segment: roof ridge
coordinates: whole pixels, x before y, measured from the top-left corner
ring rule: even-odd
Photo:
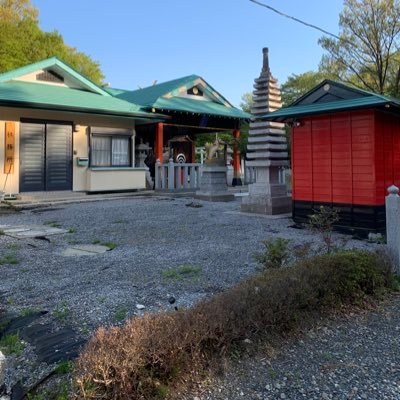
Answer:
[[[100,94],[107,96],[112,96],[106,90],[74,68],[74,67],[62,60],[56,56],[52,56],[52,57],[29,64],[28,64],[0,74],[0,83],[5,82],[29,73],[35,71],[35,69],[43,69],[48,68],[54,65],[59,67],[82,83],[85,86],[92,89]]]

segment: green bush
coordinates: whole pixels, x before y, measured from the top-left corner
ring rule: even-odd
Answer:
[[[319,314],[332,310],[345,304],[360,304],[394,286],[389,262],[378,254],[354,250],[314,257],[298,262],[291,268],[270,268],[207,300],[202,301],[190,309],[146,315],[130,320],[123,327],[101,328],[90,341],[77,361],[76,380],[78,390],[77,397],[84,399],[155,399],[171,391],[178,382],[190,379],[194,371],[201,373],[214,361],[225,355],[240,352],[245,339],[264,339],[269,335],[287,332]]]
[[[289,240],[281,238],[274,239],[262,241],[263,246],[264,245],[265,249],[263,253],[257,253],[254,258],[265,268],[280,268],[288,265],[290,259]]]

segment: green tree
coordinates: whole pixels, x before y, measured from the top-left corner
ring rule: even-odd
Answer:
[[[103,82],[104,77],[98,63],[94,61],[87,55],[65,44],[62,36],[57,31],[49,32],[45,32],[40,29],[38,22],[38,10],[32,5],[30,0],[0,0],[0,73],[17,68],[21,66],[54,56],[58,57],[95,82],[99,84]]]
[[[250,113],[251,113],[251,109],[253,104],[253,94],[250,92],[246,92],[241,96],[241,100],[240,107],[241,107],[243,111]]]
[[[332,74],[324,71],[310,71],[300,74],[293,74],[289,76],[285,83],[281,84],[282,101],[284,107],[288,106],[303,95],[309,91],[323,80],[332,78]]]
[[[340,31],[338,39],[322,37],[319,42],[328,53],[323,59],[323,63],[336,66],[330,71],[335,74],[337,79],[383,94],[400,95],[400,0],[344,0],[344,8],[341,14],[339,23]]]

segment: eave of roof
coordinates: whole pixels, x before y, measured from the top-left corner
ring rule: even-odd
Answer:
[[[148,113],[141,109],[138,105],[121,100],[111,96],[105,96],[90,92],[53,85],[17,81],[0,83],[0,103],[5,106],[67,111],[73,111],[101,115],[110,115],[131,118],[165,119],[165,117],[158,114]]]
[[[400,101],[380,95],[372,95],[366,97],[355,99],[335,101],[336,102],[320,103],[312,104],[301,106],[289,106],[267,114],[261,117],[262,119],[272,121],[283,122],[288,119],[307,116],[341,111],[370,108],[378,107],[387,105],[396,107],[400,107]]]

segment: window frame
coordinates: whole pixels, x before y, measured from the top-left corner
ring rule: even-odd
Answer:
[[[92,168],[131,168],[133,165],[133,151],[132,147],[134,134],[131,130],[114,128],[107,128],[91,127],[90,130],[89,141],[89,166]],[[103,137],[110,138],[110,165],[97,165],[93,164],[93,137]],[[128,139],[128,163],[123,165],[119,164],[117,165],[113,164],[113,139]]]

